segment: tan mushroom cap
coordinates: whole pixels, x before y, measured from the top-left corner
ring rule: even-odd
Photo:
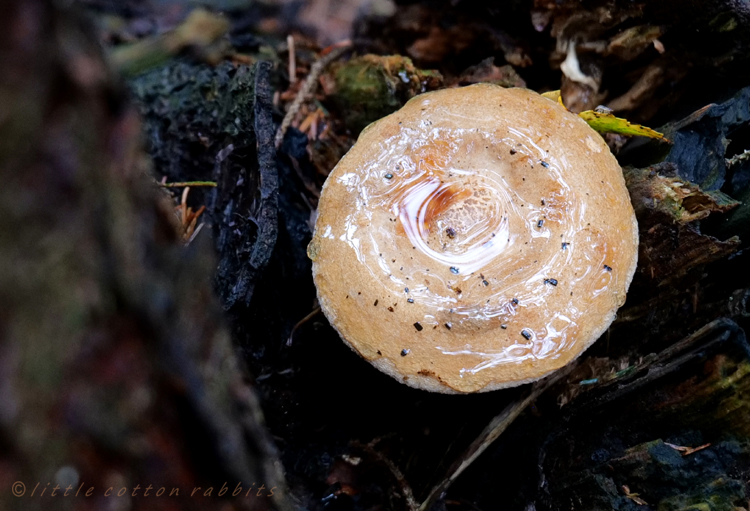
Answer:
[[[607,329],[624,300],[636,267],[638,242],[637,225],[621,169],[601,137],[579,118],[560,105],[529,90],[479,84],[463,88],[442,90],[417,96],[398,111],[369,126],[329,176],[322,191],[314,236],[308,248],[322,311],[348,345],[377,368],[408,385],[435,392],[466,393],[500,389],[539,379],[576,358]]]

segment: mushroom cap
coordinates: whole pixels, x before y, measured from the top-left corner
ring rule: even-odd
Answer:
[[[566,108],[529,90],[480,84],[458,89],[446,89],[417,96],[398,111],[368,126],[328,177],[321,194],[314,236],[308,248],[321,309],[345,342],[375,367],[408,385],[435,392],[462,393],[489,391],[537,380],[576,358],[608,328],[624,301],[637,264],[638,228],[620,166],[599,134]]]

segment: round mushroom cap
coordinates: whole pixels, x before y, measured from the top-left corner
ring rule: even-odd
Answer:
[[[607,329],[624,300],[636,267],[638,243],[637,223],[620,168],[601,136],[566,108],[529,90],[479,84],[463,88],[442,90],[417,96],[398,111],[368,126],[328,177],[321,194],[314,236],[308,248],[321,309],[345,342],[375,367],[408,385],[435,392],[462,393],[489,391],[537,380],[576,358]]]

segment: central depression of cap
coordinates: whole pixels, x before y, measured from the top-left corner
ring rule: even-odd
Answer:
[[[576,357],[606,329],[623,300],[635,268],[637,248],[637,227],[619,166],[598,134],[561,106],[528,90],[479,85],[442,91],[419,96],[397,112],[368,127],[330,175],[322,192],[314,237],[309,247],[320,304],[330,322],[352,348],[381,370],[410,385],[438,392],[476,392],[516,385],[539,378]]]

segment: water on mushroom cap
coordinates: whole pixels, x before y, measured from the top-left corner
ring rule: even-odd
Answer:
[[[451,323],[455,341],[433,347],[444,355],[472,355],[476,363],[462,372],[473,373],[502,364],[510,364],[532,358],[556,357],[576,336],[578,319],[585,311],[578,306],[578,296],[595,296],[607,289],[611,280],[626,277],[603,269],[613,249],[595,228],[587,226],[585,204],[563,177],[573,166],[562,154],[550,154],[539,144],[546,134],[522,127],[498,130],[434,127],[427,116],[401,129],[382,143],[376,157],[359,170],[337,177],[355,199],[356,208],[347,216],[342,233],[325,229],[324,235],[345,241],[371,273],[391,294],[410,287],[410,300],[433,306],[434,313],[418,319],[423,327]],[[478,351],[471,344],[471,334],[481,329],[496,328],[506,325],[495,349]],[[544,307],[548,295],[565,292],[567,305],[552,313],[542,314],[536,309]],[[553,286],[544,284],[558,280],[555,268],[575,265],[574,277]],[[541,181],[549,192],[540,197],[536,191]],[[492,125],[492,119],[474,119],[477,125]],[[371,225],[381,225],[379,232],[372,232]],[[540,325],[539,316],[548,318]]]

